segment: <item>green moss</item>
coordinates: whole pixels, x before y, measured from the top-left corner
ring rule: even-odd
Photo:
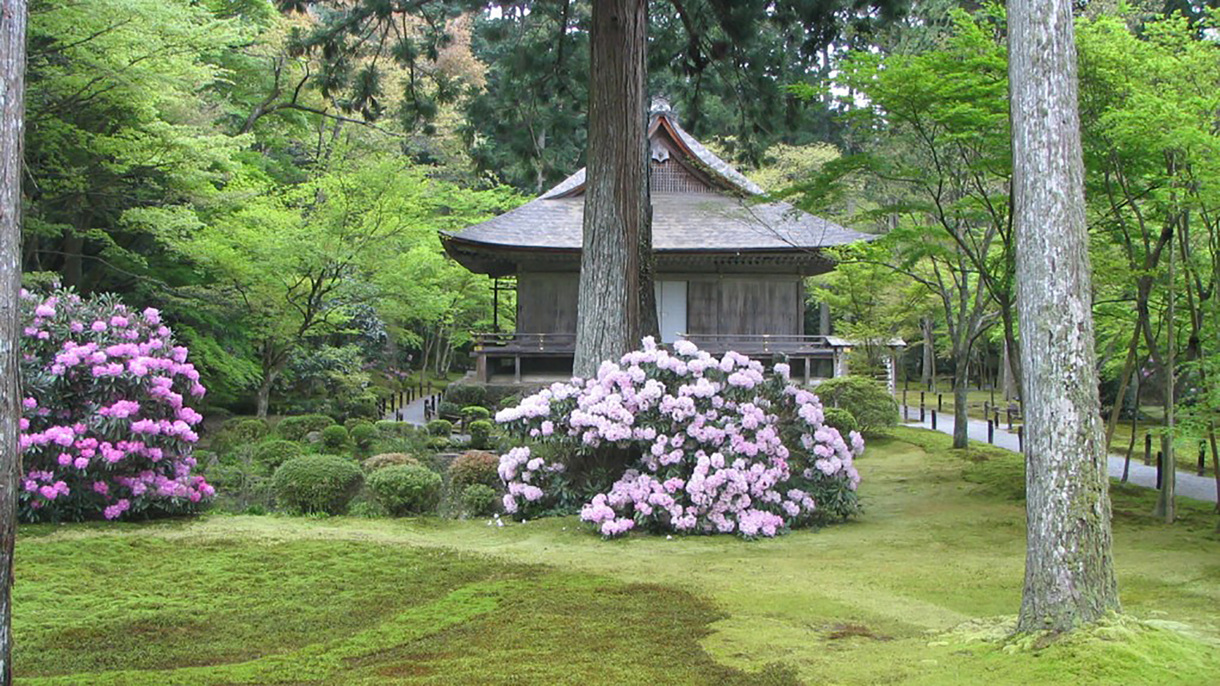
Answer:
[[[1125,610],[1143,622],[1122,621],[1053,640],[1008,641],[1020,600],[1024,555],[1024,504],[996,494],[1017,480],[1006,461],[1021,458],[982,447],[952,452],[944,435],[901,428],[868,445],[873,456],[860,461],[865,512],[858,522],[749,543],[732,538],[631,536],[606,543],[572,517],[487,527],[485,520],[213,517],[187,522],[22,528],[17,548],[16,626],[20,683],[321,683],[325,684],[604,683],[914,684],[928,686],[1034,684],[1208,684],[1220,673],[1220,634],[1214,609],[1220,605],[1220,566],[1211,505],[1180,500],[1183,521],[1169,528],[1150,518],[1152,491],[1115,488],[1114,556]]]

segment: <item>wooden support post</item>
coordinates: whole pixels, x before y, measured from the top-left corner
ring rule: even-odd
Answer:
[[[920,405],[921,411],[922,411],[925,405],[925,396],[926,392],[921,390],[920,395]]]
[[[984,401],[983,415],[984,419],[990,417],[991,413],[991,407],[988,401]]]
[[[937,393],[937,411],[939,412],[943,411],[943,393]]]
[[[1023,439],[1023,426],[1018,426],[1017,429],[1018,445],[1020,453],[1024,454]]]
[[[519,384],[521,383],[521,359],[519,355],[514,356],[514,383]]]
[[[994,444],[994,429],[995,425],[991,419],[987,419],[987,428],[988,444]]]
[[[921,403],[920,410],[920,423],[924,422],[926,419],[926,409]]]
[[[931,428],[936,431],[937,428],[937,411],[933,410],[931,413]]]
[[[1156,458],[1156,488],[1160,490],[1162,483],[1162,471],[1164,467],[1164,455],[1163,451],[1157,451]]]
[[[1146,432],[1144,443],[1144,465],[1151,465],[1152,445],[1152,438],[1150,432]]]
[[[1206,444],[1200,440],[1198,449],[1197,472],[1197,476],[1204,476],[1206,468]]]

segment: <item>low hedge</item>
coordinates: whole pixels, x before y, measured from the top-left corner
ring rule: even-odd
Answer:
[[[256,445],[251,459],[266,473],[271,473],[287,460],[301,456],[302,449],[299,443],[280,439],[273,439]]]
[[[475,484],[482,484],[492,488],[499,488],[502,484],[498,473],[499,457],[493,453],[479,450],[470,450],[463,453],[452,462],[448,470],[451,486],[454,492],[462,492],[467,486]]]

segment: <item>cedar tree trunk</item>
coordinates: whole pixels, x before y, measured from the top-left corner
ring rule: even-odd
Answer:
[[[21,174],[24,110],[25,35],[27,12],[25,0],[0,0],[0,685],[11,684],[12,677],[11,594],[17,507],[17,481],[20,457],[18,441],[20,410],[20,392],[18,358],[19,327]]]
[[[588,149],[574,375],[592,377],[603,360],[616,360],[639,344],[641,333],[641,300],[648,301],[642,290],[641,273],[650,274],[644,262],[652,253],[641,248],[641,236],[647,234],[650,209],[646,147],[645,72],[647,0],[599,0],[593,4],[591,31],[591,81],[589,86]]]
[[[1009,4],[1009,66],[1014,167],[1016,270],[1021,331],[1020,348],[1026,421],[1027,489],[1027,560],[1018,631],[1069,630],[1120,608],[1111,555],[1111,514],[1108,496],[1107,459],[1100,422],[1083,186],[1083,165],[1077,105],[1077,81],[1071,3],[1067,0],[1013,0]]]

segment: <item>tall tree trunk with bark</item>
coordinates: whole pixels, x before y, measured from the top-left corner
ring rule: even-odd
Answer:
[[[1027,488],[1027,551],[1025,579],[1018,631],[1068,630],[1120,608],[1111,555],[1111,514],[1108,496],[1107,461],[1100,419],[1090,294],[1091,282],[1085,214],[1072,8],[1069,0],[1014,0],[1009,3],[1009,65],[1013,146],[1017,285],[1021,328],[1020,347],[1026,422]]]
[[[591,377],[603,360],[615,360],[639,344],[641,329],[641,289],[641,285],[642,260],[649,259],[652,253],[641,248],[641,235],[647,232],[649,213],[646,114],[645,105],[647,17],[647,0],[600,0],[593,4],[590,40],[591,52],[588,122],[588,151],[574,374]]]
[[[926,390],[933,390],[933,384],[936,373],[936,359],[933,332],[933,322],[931,317],[924,317],[919,321],[923,340],[922,347],[921,383]]]
[[[12,682],[11,595],[18,492],[20,395],[18,346],[19,340],[20,244],[21,175],[24,113],[24,82],[27,8],[25,0],[0,0],[0,684],[6,685]]]

